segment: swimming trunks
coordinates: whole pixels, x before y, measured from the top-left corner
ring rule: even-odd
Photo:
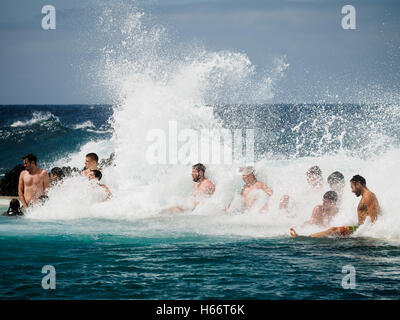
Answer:
[[[341,235],[344,236],[348,236],[353,233],[357,230],[358,226],[343,226],[338,228]]]

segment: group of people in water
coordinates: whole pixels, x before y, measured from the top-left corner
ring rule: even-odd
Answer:
[[[47,198],[46,192],[51,186],[62,182],[65,176],[63,169],[56,167],[51,169],[50,173],[37,167],[37,157],[32,154],[28,154],[22,158],[24,162],[24,169],[20,174],[18,186],[18,194],[24,209]],[[380,207],[376,195],[367,188],[366,179],[359,175],[354,175],[350,181],[351,190],[357,197],[362,196],[357,208],[358,224],[353,226],[331,227],[324,231],[309,235],[311,237],[348,236],[354,232],[369,217],[372,223],[376,221],[380,212]],[[332,220],[338,212],[342,201],[345,184],[345,180],[342,173],[335,171],[327,178],[330,190],[324,193],[321,205],[314,206],[311,217],[306,223],[325,227],[329,226]],[[196,208],[203,198],[209,198],[215,193],[216,187],[205,175],[206,168],[203,164],[199,163],[192,166],[192,179],[194,183],[193,196],[193,205],[189,207],[181,206],[175,206],[168,208],[167,212],[172,213],[184,212]],[[245,210],[252,208],[257,198],[253,191],[259,190],[269,197],[273,195],[273,190],[262,182],[257,180],[254,167],[248,166],[239,169],[244,183],[241,193]],[[80,174],[98,182],[98,186],[104,189],[107,196],[105,201],[110,199],[112,195],[109,189],[103,184],[99,183],[103,175],[98,165],[98,156],[94,153],[88,153],[85,158],[85,166]],[[306,172],[307,182],[313,190],[321,190],[323,186],[322,170],[317,166],[313,166]],[[8,210],[3,215],[13,216],[18,215],[23,215],[18,199],[12,199]],[[280,200],[279,209],[287,212],[291,211],[289,203],[295,201],[288,195],[283,195]],[[266,212],[269,208],[268,200],[259,209],[260,213]],[[298,237],[297,233],[292,227],[289,233],[294,237]],[[222,212],[228,212],[230,204],[224,208]]]
[[[28,154],[22,158],[24,165],[24,169],[20,174],[18,184],[18,195],[24,209],[47,199],[47,190],[51,187],[60,183],[65,178],[65,174],[61,168],[57,167],[53,168],[49,173],[45,170],[38,167],[37,164],[37,157],[33,154]],[[85,158],[85,167],[80,174],[87,177],[90,180],[100,181],[102,177],[102,173],[98,165],[98,156],[94,153],[88,153]],[[23,215],[23,213],[19,200],[15,198],[10,201],[10,205],[7,211],[2,214],[5,216],[16,216]],[[106,200],[110,199],[112,195],[109,189],[103,184],[98,183],[98,186],[104,189],[107,195]]]
[[[311,237],[346,236],[350,235],[369,217],[372,224],[376,221],[380,212],[380,207],[376,195],[367,188],[366,179],[359,175],[354,175],[350,181],[351,190],[357,197],[362,196],[357,208],[358,220],[358,224],[351,226],[332,227],[322,232],[309,235]],[[329,176],[327,180],[330,190],[324,193],[321,205],[314,206],[310,220],[305,224],[314,224],[323,227],[327,227],[339,211],[339,208],[342,202],[345,183],[344,175],[337,170]],[[192,167],[192,176],[194,184],[193,197],[194,195],[194,202],[192,208],[186,208],[182,206],[175,206],[168,209],[170,213],[182,212],[193,209],[199,204],[202,197],[211,197],[215,191],[215,186],[205,175],[206,168],[203,164],[199,163]],[[270,197],[273,193],[272,189],[262,182],[257,180],[254,168],[249,166],[240,168],[240,170],[244,184],[240,194],[243,199],[244,209],[248,210],[254,205],[256,198],[252,192],[256,190],[260,190]],[[323,186],[322,170],[317,166],[313,166],[306,173],[307,181],[311,188],[315,190],[321,190]],[[290,211],[289,202],[293,201],[289,195],[283,195],[280,200],[279,209],[288,212]],[[267,211],[269,207],[268,201],[258,209],[260,213]],[[291,236],[295,237],[299,236],[293,227],[290,231]],[[230,204],[222,210],[224,212],[229,211]]]

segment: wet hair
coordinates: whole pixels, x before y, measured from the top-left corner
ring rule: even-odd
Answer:
[[[198,172],[203,171],[204,174],[206,169],[206,168],[203,164],[199,163],[194,165],[193,164],[192,168],[196,169]]]
[[[239,168],[239,172],[243,175],[248,175],[253,174],[254,176],[255,170],[253,166],[245,166],[247,167],[243,167]]]
[[[323,200],[324,199],[332,201],[337,202],[338,198],[338,194],[334,191],[330,191],[326,192],[323,196]]]
[[[99,159],[96,153],[89,153],[85,156],[91,159],[92,160],[96,161],[96,163],[97,163]]]
[[[355,175],[355,177],[354,175],[350,181],[351,182],[356,183],[358,182],[365,187],[366,185],[366,181],[364,177],[363,179],[363,177],[359,175]]]
[[[314,166],[310,168],[309,168],[307,172],[307,176],[314,177],[321,177],[322,179],[322,171],[319,166]]]
[[[15,198],[13,198],[10,202],[9,207],[7,211],[7,215],[10,215],[10,211],[11,212],[15,215],[23,215],[20,204],[19,200]]]
[[[60,178],[60,180],[64,178],[65,176],[65,175],[62,169],[58,167],[53,167],[55,168],[51,169],[51,174],[56,175],[59,180]]]
[[[101,180],[102,176],[102,174],[100,170],[98,170],[94,169],[96,170],[92,170],[90,171],[95,173],[94,174],[95,178],[98,178],[99,182]]]
[[[344,175],[341,173],[337,171],[334,172],[328,176],[327,181],[329,183],[335,184],[336,185],[340,184],[343,185],[345,184]]]
[[[37,156],[33,154],[30,154],[30,153],[26,155],[21,159],[23,160],[28,159],[29,162],[35,162],[33,163],[37,164]]]

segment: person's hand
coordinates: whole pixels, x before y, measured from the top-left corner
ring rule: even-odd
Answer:
[[[289,198],[291,198],[287,195],[283,195],[280,200],[280,204],[279,208],[282,209],[286,209],[288,208]]]

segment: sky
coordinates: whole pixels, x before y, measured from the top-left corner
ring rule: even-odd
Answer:
[[[174,43],[201,43],[207,50],[245,53],[258,70],[271,70],[278,58],[290,65],[274,83],[274,96],[270,102],[279,103],[348,102],[400,102],[400,1],[392,0],[245,0],[141,0],[133,3],[151,17],[151,22],[164,26]],[[133,1],[77,0],[0,0],[0,104],[110,104],[115,103],[92,68],[101,60],[102,49],[107,41],[112,41],[97,24],[105,9],[115,7],[118,2],[128,3]],[[43,5],[53,5],[56,10],[56,30],[42,30],[41,22],[44,16],[41,12]],[[356,30],[344,30],[341,23],[344,16],[341,12],[343,5],[352,5],[356,10]],[[128,6],[119,6],[120,18],[129,10]]]

